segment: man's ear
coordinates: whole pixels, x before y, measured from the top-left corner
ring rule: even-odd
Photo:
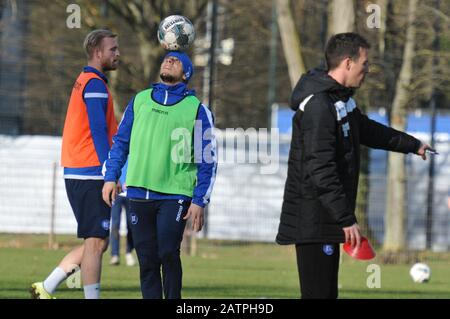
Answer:
[[[95,49],[94,47],[93,57],[97,59],[100,59],[101,57],[101,49],[100,47],[96,47]]]
[[[183,82],[185,82],[187,79],[184,73],[182,77]]]
[[[349,71],[351,68],[352,59],[349,57],[348,57],[344,60],[345,62],[345,66],[347,71]]]

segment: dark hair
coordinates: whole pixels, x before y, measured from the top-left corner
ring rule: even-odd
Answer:
[[[83,46],[88,59],[91,59],[95,48],[99,47],[100,46],[103,39],[104,38],[113,38],[117,37],[117,34],[115,34],[111,31],[106,29],[99,29],[91,31],[86,37]]]
[[[340,33],[335,35],[330,38],[326,46],[325,52],[325,56],[328,68],[328,70],[332,70],[339,66],[339,65],[345,58],[349,57],[354,60],[357,60],[359,57],[359,49],[362,48],[366,49],[370,49],[370,45],[365,38],[360,35],[356,33],[348,32],[350,33]]]

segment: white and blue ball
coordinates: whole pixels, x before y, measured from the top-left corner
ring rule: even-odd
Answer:
[[[430,267],[426,264],[422,263],[416,263],[411,267],[410,271],[410,275],[414,282],[419,283],[424,283],[429,281],[431,277],[431,271]]]
[[[167,50],[176,51],[180,51],[188,49],[192,44],[195,38],[195,30],[193,25],[189,19],[183,16],[179,15],[171,15],[162,20],[159,26],[158,31],[158,39],[163,48]]]

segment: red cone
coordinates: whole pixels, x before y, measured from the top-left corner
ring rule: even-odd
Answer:
[[[344,243],[343,248],[346,253],[352,257],[356,259],[363,260],[368,260],[373,259],[376,255],[375,251],[374,250],[369,242],[366,238],[362,236],[361,239],[361,245],[358,250],[356,246],[352,247],[350,242],[348,242]]]

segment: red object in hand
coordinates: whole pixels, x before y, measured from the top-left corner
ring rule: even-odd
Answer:
[[[350,256],[356,259],[363,260],[368,260],[373,259],[376,255],[375,251],[374,250],[369,242],[366,237],[361,237],[361,246],[357,250],[357,246],[353,247],[351,246],[351,242],[349,241],[345,243],[344,242],[343,248],[346,253]]]

